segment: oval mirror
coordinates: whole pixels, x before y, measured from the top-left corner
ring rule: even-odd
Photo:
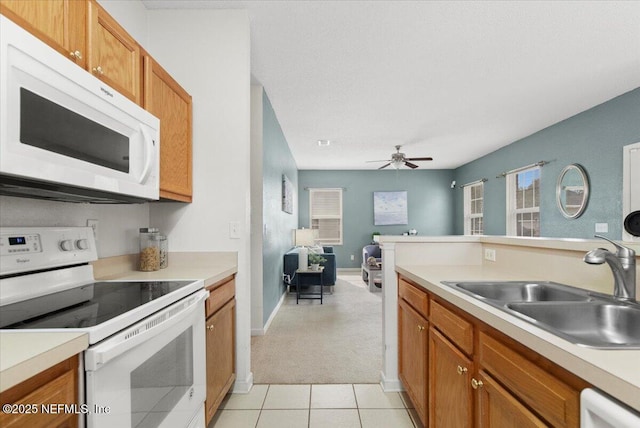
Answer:
[[[572,164],[565,167],[561,172],[558,178],[556,186],[556,201],[559,209],[564,217],[572,219],[580,216],[586,208],[588,202],[589,192],[589,183],[587,174],[583,167],[577,164]]]

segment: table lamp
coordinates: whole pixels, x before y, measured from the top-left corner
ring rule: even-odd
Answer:
[[[298,268],[307,270],[308,266],[308,246],[313,246],[315,243],[314,231],[311,229],[295,229],[295,246],[300,247],[298,253],[299,264]]]

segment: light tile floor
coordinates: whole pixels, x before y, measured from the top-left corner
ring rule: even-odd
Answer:
[[[377,428],[421,428],[411,404],[404,394],[396,393],[385,393],[379,384],[281,385],[254,385],[249,394],[227,394],[208,428]]]

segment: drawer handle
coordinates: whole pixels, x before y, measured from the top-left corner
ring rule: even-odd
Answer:
[[[477,390],[478,389],[483,387],[483,383],[481,380],[477,380],[474,378],[472,378],[471,383],[472,388]]]
[[[95,74],[102,75],[104,75],[104,72],[100,65],[97,67],[93,68],[94,75]]]
[[[460,375],[462,375],[468,371],[469,370],[465,367],[463,367],[459,365],[457,367],[457,373]]]
[[[214,329],[214,325],[213,324],[209,324],[211,325],[206,326],[206,328],[208,331],[212,331]]]
[[[82,59],[82,55],[80,51],[79,50],[75,50],[75,51],[70,52],[70,56],[73,58],[80,60]]]

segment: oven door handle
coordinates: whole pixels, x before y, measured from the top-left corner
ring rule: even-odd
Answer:
[[[85,351],[85,369],[93,372],[111,360],[156,336],[161,334],[171,327],[180,323],[194,315],[194,311],[201,311],[200,317],[204,318],[204,309],[201,304],[208,296],[209,292],[205,290],[200,290],[192,295],[152,315],[99,344]],[[183,306],[177,313],[175,312],[179,304]]]

